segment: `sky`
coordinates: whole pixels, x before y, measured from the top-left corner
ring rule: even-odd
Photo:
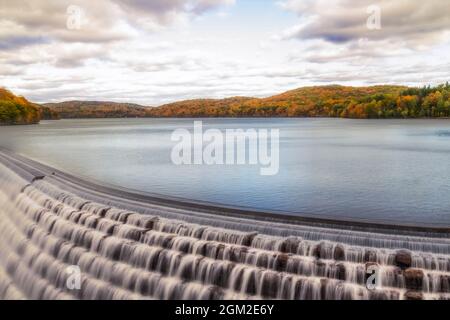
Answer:
[[[265,97],[303,86],[336,84],[351,85],[399,84],[417,86],[442,83],[450,79],[450,1],[444,0],[153,0],[0,0],[0,85],[37,103],[71,100],[96,100],[139,103],[148,106],[156,106],[174,101],[196,98],[220,98],[234,96]]]

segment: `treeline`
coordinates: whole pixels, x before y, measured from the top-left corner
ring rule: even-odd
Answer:
[[[9,91],[5,89],[0,88],[0,125],[21,124],[34,124],[39,122],[40,118],[40,112],[39,108],[35,105],[27,101],[25,98],[16,96]]]
[[[255,98],[239,97],[232,97],[234,98],[218,99],[198,99],[182,101],[169,104],[156,108],[149,109],[147,115],[154,117],[229,117],[243,115],[248,112],[243,112],[243,109],[240,109],[239,114],[233,111],[237,108],[243,108],[248,102],[255,101]],[[249,108],[255,110],[254,106]]]
[[[436,117],[450,117],[450,87],[447,83],[434,87],[428,86],[421,88],[410,88],[402,86],[383,86],[361,87],[327,86],[307,87],[286,92],[282,94],[263,99],[251,98],[234,98],[218,100],[206,99],[189,100],[165,105],[149,110],[149,116],[158,117],[331,117],[354,118],[413,118]]]
[[[39,104],[40,118],[42,120],[59,120],[60,118],[60,117],[59,113],[47,107],[40,105]]]
[[[91,101],[72,101],[39,105],[29,102],[25,98],[16,96],[9,91],[0,88],[0,124],[27,124],[38,123],[40,119],[77,118],[182,117],[333,117],[366,119],[377,118],[419,118],[450,117],[450,87],[448,83],[436,86],[427,86],[420,88],[412,88],[401,86],[375,86],[369,87],[321,86],[301,88],[263,99],[244,97],[236,97],[224,99],[201,99],[189,100],[167,104],[157,108],[145,107],[137,104]]]
[[[0,87],[0,125],[30,124],[37,124],[42,119],[59,119],[58,113],[50,109],[33,103],[22,97],[14,95],[13,93]]]
[[[56,113],[58,113],[61,118],[69,119],[82,118],[126,118],[145,117],[147,116],[148,108],[136,104],[94,101],[65,101],[67,102],[55,103],[48,103],[43,105]]]

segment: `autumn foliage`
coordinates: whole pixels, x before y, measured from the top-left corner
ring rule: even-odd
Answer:
[[[449,83],[435,87],[411,88],[400,86],[378,86],[366,87],[322,86],[301,88],[263,99],[238,97],[218,100],[210,99],[204,99],[190,100],[164,105],[158,108],[152,109],[148,112],[148,116],[161,117],[321,117],[364,118],[408,118],[431,117],[450,117],[450,88]]]
[[[0,124],[31,124],[38,123],[40,119],[40,112],[39,107],[31,103],[22,97],[16,96],[8,90],[0,88]]]
[[[48,103],[43,105],[57,113],[63,118],[69,119],[74,118],[123,118],[146,117],[148,108],[136,104],[124,103],[93,101],[65,101],[67,102],[55,103]]]
[[[389,118],[423,118],[450,117],[450,85],[446,83],[435,87],[410,88],[402,86],[349,87],[336,85],[328,86],[304,87],[267,98],[234,97],[223,99],[198,99],[182,101],[164,105],[157,108],[145,107],[137,104],[91,101],[72,101],[39,105],[29,102],[25,98],[16,96],[7,90],[0,88],[0,124],[23,124],[38,123],[40,119],[75,118],[183,117],[334,117],[364,119]]]
[[[14,95],[13,93],[0,87],[0,125],[27,124],[36,124],[42,119],[59,119],[58,113],[50,109],[28,101],[28,100],[23,97]]]

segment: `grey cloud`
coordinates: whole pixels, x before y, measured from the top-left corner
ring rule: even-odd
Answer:
[[[204,14],[206,12],[225,5],[233,4],[236,0],[154,0],[150,1],[140,0],[112,0],[113,3],[117,4],[123,13],[123,17],[128,23],[136,28],[151,31],[160,27],[169,25],[180,19],[188,17],[193,17]]]
[[[8,42],[2,42],[0,50],[13,48],[21,46],[40,44],[45,39],[52,39],[63,42],[104,43],[127,39],[133,36],[136,29],[148,30],[159,25],[167,25],[184,15],[199,15],[210,9],[233,3],[235,0],[153,0],[149,1],[141,0],[57,0],[2,0],[0,8],[0,35],[6,33],[12,40]],[[80,28],[67,29],[67,21],[75,16],[80,23]],[[77,9],[76,13],[70,11],[71,7]]]
[[[7,34],[13,38],[18,38],[26,36],[27,41],[23,41],[19,44],[27,45],[42,44],[42,39],[66,42],[108,42],[123,39],[129,36],[125,31],[120,28],[120,15],[114,7],[110,5],[104,0],[89,1],[85,0],[52,0],[48,1],[40,0],[29,1],[23,0],[3,0],[0,9],[0,15],[2,18],[0,25],[0,34]],[[68,28],[67,23],[75,15],[80,23],[79,28]],[[75,14],[68,9],[72,6],[80,9]]]
[[[148,13],[158,16],[163,16],[167,14],[178,12],[193,12],[197,14],[200,14],[209,10],[225,5],[232,5],[236,0],[154,0],[150,1],[140,0],[112,0],[123,8],[137,12]]]
[[[438,42],[443,33],[450,30],[450,1],[440,0],[415,1],[411,0],[402,1],[382,0],[377,1],[369,0],[352,1],[348,0],[288,0],[283,3],[283,7],[299,14],[304,22],[301,26],[288,33],[288,37],[304,39],[322,39],[329,42],[340,44],[364,38],[379,41],[390,39],[396,39],[401,43],[414,46],[432,42]],[[378,5],[381,10],[381,30],[368,30],[367,25],[367,20],[372,12],[366,10],[372,5]]]
[[[1,20],[0,27],[0,33],[8,33],[12,40],[6,44],[2,41],[1,49],[27,45],[39,44],[45,39],[51,38],[65,42],[78,42],[97,43],[121,40],[132,36],[131,24],[139,29],[139,22],[145,23],[149,21],[156,25],[161,24],[168,24],[179,15],[188,14],[200,14],[212,8],[234,2],[230,0],[153,0],[149,1],[139,0],[98,0],[94,1],[86,0],[35,0],[31,1],[21,0],[2,0],[0,11]],[[80,29],[67,29],[67,21],[74,13],[68,10],[72,5],[80,9]],[[16,36],[17,32],[22,37]]]
[[[303,51],[289,54],[288,59],[292,62],[329,63],[327,62],[354,63],[368,63],[374,60],[410,54],[411,50],[399,47],[397,43],[388,41],[379,42],[367,41],[354,41],[349,43],[341,44],[339,46],[322,41],[315,41],[310,45],[306,46]]]
[[[191,11],[197,13],[197,14],[201,14],[210,10],[212,10],[218,7],[218,6],[234,4],[235,0],[197,0],[193,2],[191,10]]]
[[[21,84],[21,89],[34,91],[44,89],[48,89],[49,85],[49,83],[40,81],[36,82],[26,83],[22,85]],[[53,82],[51,85],[53,89],[56,88],[63,86],[63,82],[57,82],[59,83]]]
[[[93,46],[89,47],[85,45],[83,46],[69,46],[63,49],[61,49],[55,52],[52,58],[52,62],[54,66],[61,68],[73,68],[83,66],[87,61],[92,59],[105,61],[110,59],[108,51],[104,46]]]
[[[0,37],[0,50],[13,50],[27,46],[31,45],[38,44],[48,43],[50,40],[44,37],[21,36],[13,36],[11,37]]]
[[[16,76],[21,74],[22,73],[22,69],[21,68],[5,65],[1,66],[0,64],[0,77]]]

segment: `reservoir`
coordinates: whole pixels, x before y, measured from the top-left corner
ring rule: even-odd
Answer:
[[[193,129],[195,119],[83,119],[76,120],[42,121],[40,125],[0,127],[0,146],[75,175],[127,188],[158,194],[268,211],[287,212],[292,214],[332,218],[415,224],[450,225],[450,120],[360,120],[338,119],[202,119],[204,129],[217,129],[223,131],[230,129],[279,129],[279,173],[272,176],[261,176],[259,167],[250,165],[175,165],[171,160],[171,151],[175,144],[170,138],[173,131],[180,128]]]

